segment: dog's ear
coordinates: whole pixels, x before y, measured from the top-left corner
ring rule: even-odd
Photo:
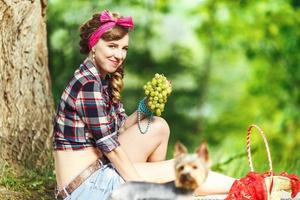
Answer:
[[[177,141],[175,145],[174,153],[174,157],[176,157],[180,155],[188,153],[187,149],[183,144],[178,141]]]
[[[207,144],[208,143],[204,142],[203,143],[202,142],[198,148],[197,147],[196,153],[199,157],[203,157],[206,162],[209,162],[210,161],[208,151]]]

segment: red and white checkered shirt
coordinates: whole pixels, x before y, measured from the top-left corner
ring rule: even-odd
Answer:
[[[76,70],[71,80],[63,92],[58,106],[54,124],[54,131],[53,144],[55,150],[77,150],[89,147],[97,147],[104,152],[109,152],[121,144],[118,141],[118,130],[124,123],[127,117],[125,111],[121,102],[117,103],[112,102],[110,87],[107,80],[102,79],[97,69],[91,61],[87,60]]]

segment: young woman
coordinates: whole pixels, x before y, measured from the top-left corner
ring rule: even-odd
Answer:
[[[127,54],[129,39],[129,29],[133,29],[133,22],[131,17],[123,17],[118,14],[107,11],[97,14],[79,28],[81,33],[80,52],[88,56],[75,72],[73,77],[63,92],[56,114],[54,130],[54,148],[55,168],[58,188],[56,196],[57,199],[106,199],[115,188],[126,181],[133,181],[166,182],[174,180],[173,160],[165,160],[170,130],[165,120],[159,117],[154,117],[151,122],[146,134],[141,134],[137,124],[138,118],[137,111],[127,117],[119,97],[123,86],[123,64]],[[208,183],[198,192],[227,192],[235,179],[211,172],[208,179]],[[150,121],[143,115],[140,123],[142,127],[147,127]],[[145,106],[144,100],[139,102]],[[218,186],[217,182],[224,181]]]

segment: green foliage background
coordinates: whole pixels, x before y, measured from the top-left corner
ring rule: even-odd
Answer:
[[[174,91],[167,104],[163,116],[170,124],[171,134],[168,156],[170,159],[175,140],[181,140],[192,152],[203,139],[208,142],[214,170],[237,178],[245,175],[249,170],[246,154],[246,129],[251,124],[257,124],[265,131],[270,145],[274,170],[277,173],[284,171],[300,175],[300,111],[300,18],[299,1],[295,0],[220,0],[216,1],[212,0],[114,0],[100,1],[96,0],[86,1],[82,0],[70,1],[49,0],[48,9],[48,30],[49,64],[55,101],[57,103],[62,92],[72,74],[84,58],[79,52],[79,26],[97,12],[107,9],[133,16],[135,23],[135,28],[131,33],[129,54],[126,61],[125,88],[122,94],[127,114],[131,114],[136,108],[138,100],[143,97],[142,87],[156,72],[165,74],[172,82]],[[255,130],[252,136],[253,160],[256,171],[268,171],[268,165],[265,148],[260,135]]]

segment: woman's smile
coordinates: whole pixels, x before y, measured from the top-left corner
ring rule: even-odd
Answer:
[[[113,65],[115,67],[119,66],[119,61],[110,59],[108,59]]]

